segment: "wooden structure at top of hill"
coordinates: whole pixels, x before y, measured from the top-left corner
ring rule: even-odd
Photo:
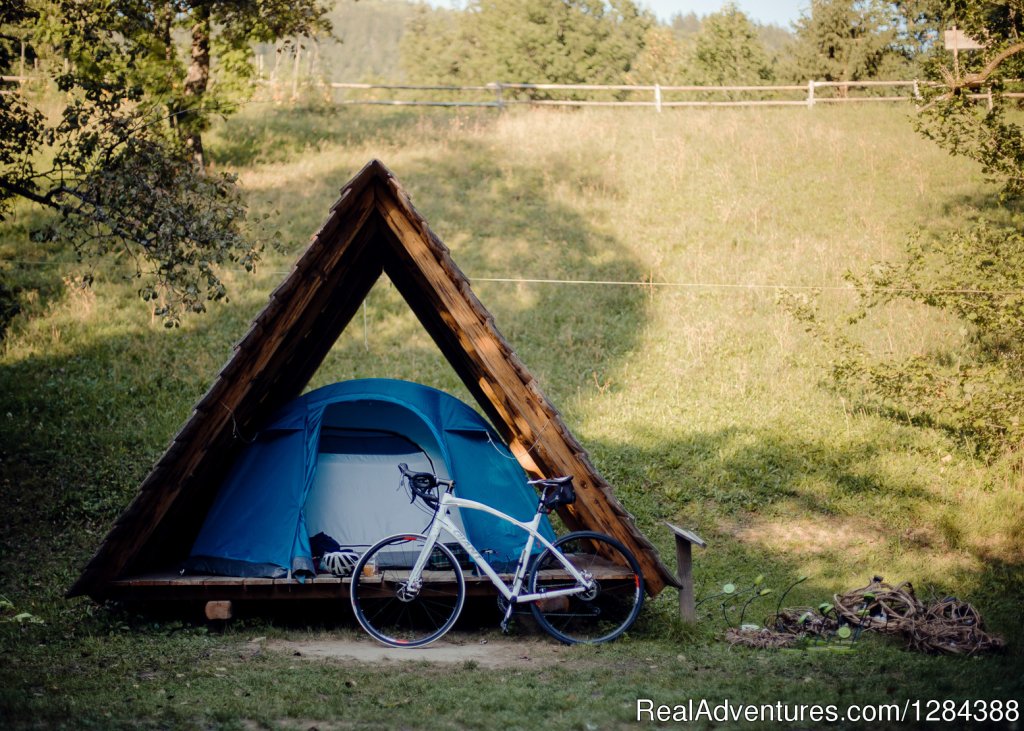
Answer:
[[[143,482],[135,499],[118,519],[68,595],[113,596],[128,578],[167,571],[186,558],[226,473],[244,443],[239,435],[255,433],[278,408],[300,394],[380,276],[386,273],[528,473],[536,476],[573,475],[578,493],[578,502],[559,511],[569,529],[593,529],[615,536],[636,555],[651,594],[678,582],[639,530],[504,337],[439,238],[430,229],[390,171],[379,161],[370,161],[343,189],[329,216],[282,284],[276,289],[180,432]]]

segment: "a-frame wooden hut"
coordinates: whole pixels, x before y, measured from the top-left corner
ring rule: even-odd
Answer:
[[[385,272],[528,472],[540,476],[573,474],[578,491],[577,503],[560,514],[570,529],[595,529],[615,536],[635,553],[652,594],[677,581],[619,502],[503,336],[442,243],[418,213],[390,171],[380,161],[371,161],[344,187],[329,216],[283,283],[277,288],[183,428],[143,482],[135,499],[119,518],[68,594],[94,597],[223,599],[344,596],[341,586],[318,581],[301,584],[283,579],[220,579],[195,582],[170,571],[187,556],[220,483],[243,443],[237,435],[253,433],[275,410],[301,393],[378,278]]]

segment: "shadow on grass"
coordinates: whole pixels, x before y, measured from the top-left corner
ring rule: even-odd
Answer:
[[[757,623],[766,604],[774,607],[779,589],[796,580],[808,564],[821,566],[819,574],[797,588],[786,605],[817,604],[840,592],[866,585],[874,575],[881,575],[894,584],[907,579],[917,586],[919,599],[927,603],[950,595],[974,603],[992,628],[1017,644],[1024,639],[1024,623],[1019,607],[1024,598],[1024,564],[1012,556],[976,555],[978,569],[961,566],[947,573],[926,570],[920,575],[892,576],[892,571],[962,551],[956,539],[928,520],[926,512],[935,495],[923,485],[884,475],[871,465],[882,449],[873,442],[840,447],[824,438],[812,441],[763,429],[726,428],[715,432],[682,435],[677,438],[646,438],[644,447],[605,442],[587,444],[597,464],[666,559],[675,556],[674,542],[663,522],[667,520],[692,529],[709,541],[710,548],[696,553],[698,597],[715,593],[725,582],[748,587],[759,574],[776,594],[752,615]],[[1020,646],[1010,652],[1022,655]]]
[[[59,601],[119,513],[128,505],[142,480],[210,383],[254,312],[239,304],[220,304],[184,329],[171,331],[126,324],[118,336],[99,336],[90,324],[71,334],[74,322],[53,324],[52,343],[38,343],[29,356],[0,362],[0,515],[0,592],[18,605],[27,602],[48,613],[61,611]]]
[[[30,355],[0,362],[0,510],[6,517],[0,524],[0,593],[9,593],[14,601],[59,612],[53,603],[64,593],[206,388],[255,313],[253,306],[233,303],[213,306],[207,315],[190,320],[180,332],[140,327],[130,316],[118,336],[88,317],[79,322],[76,337],[49,342],[38,328]],[[541,162],[500,166],[485,147],[467,143],[456,160],[425,160],[395,173],[425,205],[428,221],[438,220],[460,266],[467,271],[511,271],[525,263],[586,278],[639,278],[639,270],[615,239],[599,231],[576,210],[551,198],[552,180]],[[582,300],[550,288],[524,299],[510,289],[482,299],[516,349],[531,351],[526,364],[552,382],[571,380],[598,367],[614,368],[618,358],[632,350],[645,317],[644,298],[637,290],[602,289]],[[399,377],[449,389],[459,381],[394,291],[374,299],[370,317],[372,348],[353,337],[338,344],[316,377],[319,382],[362,376]],[[282,190],[281,206],[291,211],[302,200],[317,200],[316,213],[302,214],[292,225],[313,233],[325,218],[340,186],[354,171],[340,169],[314,190]],[[103,296],[123,295],[112,282]],[[420,331],[421,339],[410,345],[408,333]],[[124,307],[141,306],[124,295]]]

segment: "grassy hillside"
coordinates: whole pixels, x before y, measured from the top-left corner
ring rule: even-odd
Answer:
[[[642,528],[671,557],[664,519],[690,526],[710,541],[694,567],[700,596],[729,580],[746,586],[760,573],[773,588],[808,575],[786,604],[815,604],[878,574],[893,582],[911,580],[921,597],[955,595],[973,602],[1012,646],[1006,655],[975,660],[924,657],[873,638],[847,656],[731,650],[720,639],[724,624],[717,612],[689,631],[673,623],[674,591],[652,602],[636,632],[611,648],[568,650],[570,663],[528,674],[468,668],[444,676],[442,696],[456,705],[429,725],[486,729],[498,711],[510,727],[540,727],[539,711],[557,709],[557,728],[610,727],[629,723],[635,696],[741,698],[745,701],[880,702],[893,698],[1020,698],[1024,540],[1024,468],[1019,462],[978,463],[947,434],[908,426],[866,411],[830,389],[826,377],[829,354],[778,306],[779,287],[817,297],[823,316],[840,319],[856,304],[841,275],[899,255],[909,234],[956,228],[986,190],[979,170],[919,140],[900,109],[716,110],[667,113],[609,111],[460,114],[369,110],[293,111],[255,104],[214,132],[207,145],[217,166],[239,170],[254,210],[272,212],[285,250],[269,254],[255,276],[229,271],[230,302],[169,332],[154,320],[117,263],[102,263],[92,291],[74,286],[82,267],[69,252],[29,242],[34,215],[26,210],[0,230],[0,256],[25,305],[0,352],[0,595],[44,624],[0,623],[0,717],[5,726],[56,725],[77,714],[94,725],[231,726],[244,717],[266,725],[287,718],[428,724],[408,700],[439,686],[436,671],[415,667],[401,676],[368,668],[325,673],[278,656],[243,657],[248,640],[261,635],[303,636],[321,626],[250,619],[215,637],[177,621],[169,625],[60,598],[334,201],[339,187],[371,157],[391,167],[474,285],[474,289]],[[381,281],[309,386],[363,376],[405,377],[469,396],[389,284]],[[882,355],[951,349],[963,335],[957,324],[910,306],[891,308],[858,333]],[[604,284],[505,282],[492,279],[582,280]],[[460,702],[481,691],[496,696],[482,707]],[[759,620],[774,604],[752,608]]]

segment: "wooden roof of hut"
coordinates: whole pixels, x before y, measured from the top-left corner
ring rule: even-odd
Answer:
[[[328,217],[284,281],[277,287],[179,433],[142,483],[136,497],[116,521],[68,595],[109,596],[112,584],[126,577],[177,564],[186,557],[223,478],[242,445],[241,434],[251,434],[279,407],[300,395],[379,277],[386,273],[527,472],[535,476],[574,475],[578,501],[559,512],[568,528],[598,530],[616,537],[634,552],[643,570],[648,590],[654,595],[677,580],[641,532],[504,337],[439,238],[430,229],[390,170],[374,159],[344,186]]]

